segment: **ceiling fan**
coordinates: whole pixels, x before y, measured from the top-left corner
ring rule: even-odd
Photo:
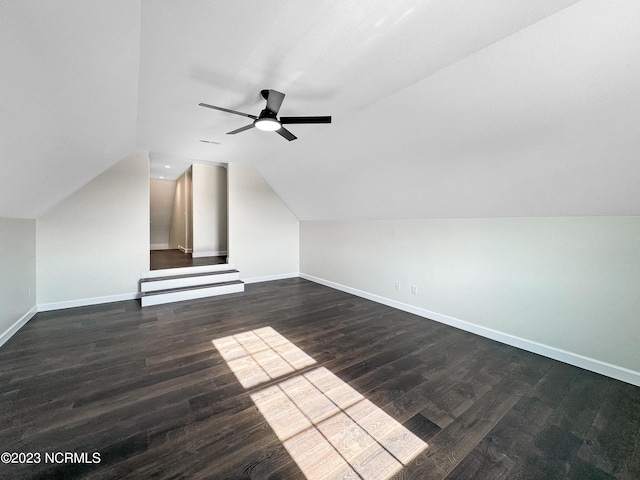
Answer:
[[[309,116],[283,117],[277,118],[277,114],[283,101],[285,94],[274,90],[266,89],[261,91],[261,94],[266,101],[266,108],[257,116],[229,109],[203,103],[198,104],[200,106],[248,117],[254,120],[251,124],[245,126],[229,132],[226,134],[236,134],[250,129],[254,127],[264,131],[274,131],[289,141],[295,140],[297,137],[284,127],[285,124],[308,124],[331,123],[331,116]]]

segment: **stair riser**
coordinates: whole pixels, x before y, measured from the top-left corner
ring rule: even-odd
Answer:
[[[184,287],[195,286],[239,280],[239,272],[232,272],[234,273],[217,274],[202,276],[183,278],[169,279],[154,281],[141,282],[141,292],[149,292]]]
[[[198,266],[189,267],[171,268],[170,269],[154,270],[141,274],[143,279],[150,279],[167,276],[176,275],[196,274],[210,272],[216,272],[235,269],[232,264],[218,264],[214,265]]]
[[[201,288],[193,290],[178,292],[171,292],[164,294],[160,294],[141,298],[141,305],[142,307],[162,304],[181,301],[215,296],[241,292],[244,292],[244,284],[237,284],[235,285],[231,285],[217,286],[209,288]]]

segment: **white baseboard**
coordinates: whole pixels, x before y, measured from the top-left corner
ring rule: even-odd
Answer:
[[[0,347],[5,343],[21,328],[37,313],[39,307],[35,306],[32,308],[0,335]]]
[[[164,243],[162,244],[150,244],[150,250],[165,250],[170,249],[169,245],[168,243]]]
[[[640,373],[629,369],[560,349],[491,329],[401,302],[343,285],[300,272],[300,277],[329,287],[404,311],[442,323],[509,345],[550,358],[625,382],[633,385],[640,386]]]
[[[178,249],[179,249],[184,253],[192,253],[192,249],[191,248],[187,248],[180,245],[178,245]]]
[[[140,293],[131,293],[127,294],[123,294],[99,297],[89,298],[43,304],[38,305],[38,311],[49,311],[70,308],[93,305],[129,300],[132,300],[140,298]]]
[[[210,257],[217,256],[225,256],[227,255],[227,251],[202,251],[200,252],[193,252],[192,254],[192,258]]]
[[[280,274],[257,277],[245,278],[240,279],[246,284],[256,283],[270,281],[286,279],[291,278],[296,278],[300,276],[299,272],[294,272],[290,273]]]

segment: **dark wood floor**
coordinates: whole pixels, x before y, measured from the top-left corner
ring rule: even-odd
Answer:
[[[0,444],[6,452],[100,452],[100,464],[0,464],[0,478],[129,478],[304,479],[301,469],[250,396],[283,379],[244,388],[211,340],[269,326],[312,358],[319,366],[327,369],[429,445],[393,478],[404,479],[640,479],[640,388],[611,379],[299,279],[247,285],[245,293],[141,309],[136,301],[39,313],[0,349]]]
[[[150,250],[150,269],[154,270],[184,267],[208,265],[221,264],[226,263],[226,257],[222,256],[193,258],[190,253],[185,253],[178,249],[170,249],[166,250]]]

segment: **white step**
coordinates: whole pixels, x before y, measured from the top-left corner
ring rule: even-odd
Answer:
[[[223,271],[228,270],[234,270],[234,266],[231,264],[216,264],[214,265],[209,265],[184,267],[154,270],[142,273],[141,278],[143,279],[149,279],[170,276],[184,275]]]
[[[226,270],[222,271],[217,271],[192,274],[184,274],[142,279],[140,284],[141,292],[147,292],[171,289],[193,286],[198,286],[239,280],[239,272],[236,270]]]
[[[229,282],[205,285],[194,287],[187,287],[176,289],[142,293],[141,302],[142,307],[162,304],[181,301],[240,292],[244,292],[244,283],[239,280],[235,280]]]

